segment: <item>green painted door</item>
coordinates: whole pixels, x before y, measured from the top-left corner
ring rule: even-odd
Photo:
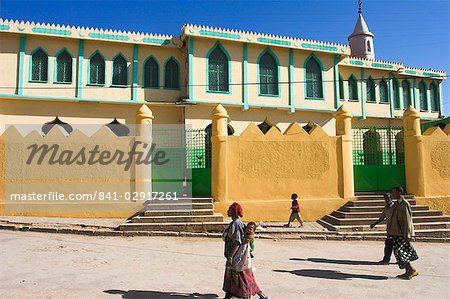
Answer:
[[[193,129],[191,130],[187,130],[187,142],[186,146],[187,150],[187,168],[191,170],[192,176],[192,196],[210,196],[211,194],[211,131],[203,129]]]
[[[385,191],[390,190],[394,187],[399,186],[405,187],[404,149],[402,127],[360,127],[352,129],[353,147],[354,177],[355,191]]]

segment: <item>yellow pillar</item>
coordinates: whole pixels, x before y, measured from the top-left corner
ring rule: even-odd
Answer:
[[[338,110],[335,115],[336,123],[336,136],[340,137],[340,145],[342,158],[341,171],[340,173],[341,177],[340,179],[341,183],[341,196],[346,199],[354,197],[354,180],[353,167],[352,144],[352,128],[351,119],[352,117],[350,111],[344,103]]]
[[[420,113],[411,106],[403,113],[403,121],[405,161],[405,168],[406,188],[408,193],[417,196],[422,197],[426,196],[425,187],[425,183],[423,151],[422,136],[420,126]]]
[[[212,143],[212,158],[211,181],[212,195],[215,202],[225,203],[227,198],[227,143],[228,129],[227,131],[229,117],[225,108],[219,103],[212,112],[212,135],[211,139]]]
[[[152,122],[154,117],[152,112],[147,105],[142,105],[136,114],[135,118],[136,128],[136,132],[135,143],[136,149],[141,150],[143,149],[143,144],[147,144],[146,150],[150,148],[152,144]],[[137,166],[135,163],[135,192],[152,192],[152,165],[138,164]]]

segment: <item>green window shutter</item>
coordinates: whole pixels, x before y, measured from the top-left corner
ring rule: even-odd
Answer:
[[[222,91],[226,92],[229,91],[229,70],[228,66],[229,62],[227,57],[220,47],[218,45],[210,54],[208,63],[209,63],[208,69],[209,75],[208,73],[209,80],[208,84],[209,90],[214,91]]]
[[[119,55],[114,59],[113,64],[113,77],[112,84],[115,85],[123,85],[121,86],[127,85],[127,63],[123,56]]]
[[[90,83],[93,84],[105,84],[105,62],[102,56],[98,53],[97,53],[91,58],[90,63]]]
[[[32,56],[32,80],[35,81],[47,81],[48,79],[48,59],[47,55],[43,50],[39,49]]]
[[[178,65],[172,58],[166,63],[165,78],[165,87],[168,88],[179,88],[179,70]]]
[[[321,69],[319,64],[313,56],[312,58],[310,58],[306,66],[306,83],[307,97],[316,98],[323,98],[322,81],[322,76]]]
[[[156,60],[152,57],[146,61],[144,68],[144,87],[148,87],[157,88],[159,87],[159,68]]]
[[[412,105],[411,93],[410,86],[409,82],[406,80],[404,80],[402,84],[403,94],[403,103],[405,111],[410,105]]]
[[[379,88],[380,88],[380,102],[383,103],[387,103],[389,102],[389,98],[387,82],[383,79],[384,80],[381,80]]]
[[[351,76],[348,81],[349,91],[349,100],[354,101],[358,101],[358,97],[357,84],[356,79],[352,76]]]
[[[400,100],[399,85],[397,80],[395,79],[393,79],[393,90],[394,104],[394,108],[399,109],[400,109]]]
[[[366,93],[367,97],[367,102],[376,102],[375,95],[375,85],[374,81],[370,78],[367,82],[367,89]]]
[[[68,52],[64,50],[64,51],[59,54],[57,58],[57,79],[56,77],[57,82],[67,83],[71,83],[72,81],[72,58],[68,53]]]
[[[260,93],[264,95],[279,95],[278,84],[278,68],[277,64],[275,60],[269,52],[266,52],[260,59],[259,63],[260,73]]]
[[[420,82],[419,85],[419,93],[420,105],[420,109],[423,111],[428,111],[428,105],[426,91],[426,87],[424,83],[422,82]]]

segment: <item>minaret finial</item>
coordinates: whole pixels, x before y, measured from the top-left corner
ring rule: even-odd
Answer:
[[[362,0],[358,0],[358,14],[362,14]]]

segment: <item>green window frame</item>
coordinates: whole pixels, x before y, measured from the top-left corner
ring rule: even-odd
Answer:
[[[167,89],[179,89],[180,87],[180,76],[179,63],[172,57],[170,57],[166,62],[164,68],[165,72],[164,76],[165,80],[164,88]]]
[[[375,103],[376,101],[375,86],[375,82],[372,77],[370,77],[367,79],[366,86],[366,101],[371,103]]]
[[[323,92],[323,81],[322,74],[323,68],[321,64],[315,55],[310,55],[305,62],[305,69],[306,77],[305,75],[306,87],[306,98],[324,99]]]
[[[149,56],[144,62],[143,69],[143,80],[142,84],[144,88],[159,88],[159,65],[157,60],[153,56]]]
[[[207,55],[207,59],[208,63],[207,68],[207,78],[208,86],[207,91],[212,92],[223,92],[228,93],[230,90],[230,78],[231,60],[227,52],[219,42],[211,48]]]
[[[259,81],[259,95],[266,96],[279,96],[280,91],[279,88],[279,65],[278,60],[274,53],[268,49],[267,49],[261,53],[258,59]]]
[[[380,103],[389,103],[389,91],[387,82],[384,78],[380,81],[379,85],[380,101]]]
[[[128,82],[128,63],[124,56],[122,54],[118,54],[113,60],[112,77],[112,86],[127,86]]]
[[[73,77],[73,56],[65,49],[63,49],[57,53],[55,60],[55,83],[72,83]]]
[[[105,85],[105,60],[103,56],[99,51],[95,51],[91,56],[89,59],[89,66],[88,73],[89,79],[88,81],[90,85]]]
[[[340,74],[339,77],[339,97],[341,101],[344,101],[345,99],[344,84],[344,80],[342,76]]]
[[[422,80],[419,84],[419,94],[420,110],[423,111],[428,111],[428,104],[427,89],[425,84]]]
[[[349,101],[359,101],[358,86],[356,77],[352,74],[349,78],[348,81],[349,99]]]
[[[411,87],[411,86],[408,80],[404,79],[406,80],[403,80],[402,84],[403,102],[404,110],[407,110],[409,106],[413,105],[412,104]]]
[[[393,94],[394,108],[397,109],[401,109],[400,91],[400,89],[398,81],[396,78],[393,78]]]
[[[33,82],[39,82],[43,83],[48,81],[48,55],[46,51],[42,48],[38,47],[31,53],[30,70],[30,81]]]
[[[430,93],[431,107],[431,111],[434,112],[439,112],[440,108],[439,97],[439,92],[438,88],[434,82],[433,81],[430,85]]]

